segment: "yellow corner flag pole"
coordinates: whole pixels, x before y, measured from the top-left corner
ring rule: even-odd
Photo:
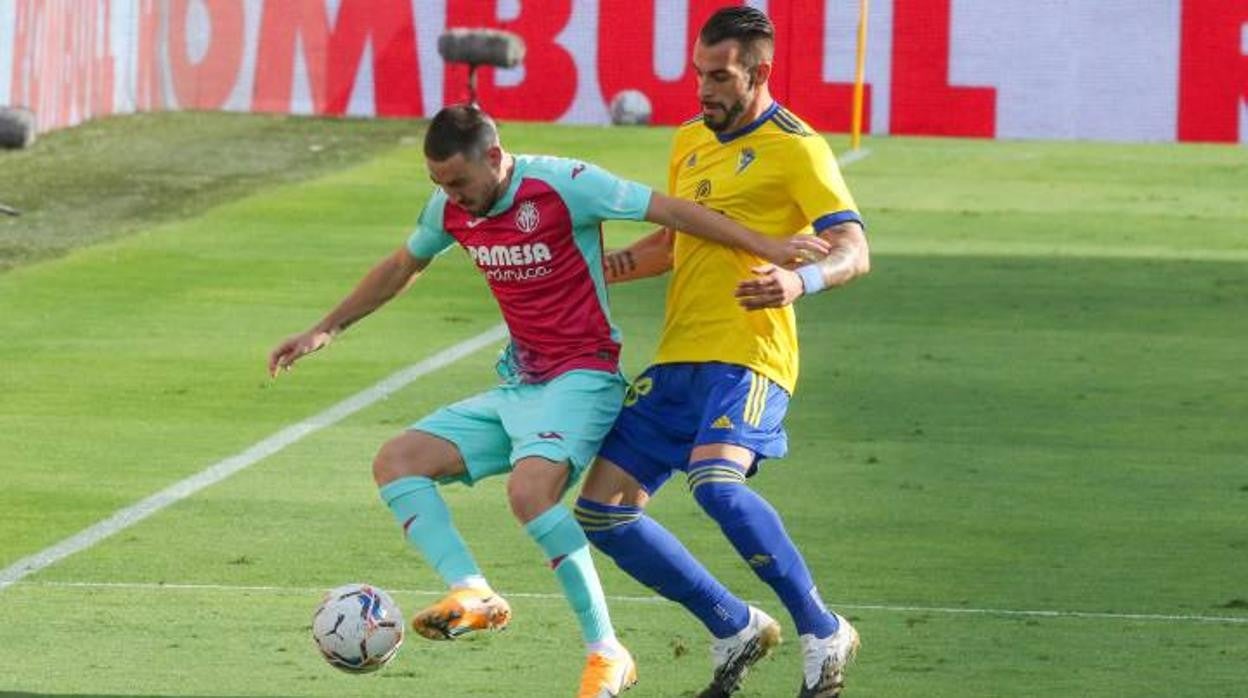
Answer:
[[[865,69],[865,59],[867,35],[869,0],[860,0],[860,13],[857,36],[856,67],[852,104],[851,143],[851,150],[857,150],[861,143],[863,105],[864,99]]]

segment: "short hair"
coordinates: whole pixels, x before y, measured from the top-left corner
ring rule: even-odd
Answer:
[[[468,160],[478,160],[490,147],[499,143],[498,131],[494,121],[483,111],[472,105],[462,104],[444,107],[432,118],[425,136],[424,153],[430,160],[442,162],[460,153]]]
[[[733,39],[739,42],[742,48],[742,62],[749,68],[753,68],[763,61],[771,59],[774,53],[774,26],[765,13],[748,6],[729,6],[716,11],[701,28],[699,38],[705,46],[712,46],[728,39]]]

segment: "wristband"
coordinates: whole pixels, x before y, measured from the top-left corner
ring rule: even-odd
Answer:
[[[818,264],[807,264],[796,269],[795,271],[801,278],[804,290],[804,295],[811,295],[817,293],[826,287],[826,283],[821,269]]]

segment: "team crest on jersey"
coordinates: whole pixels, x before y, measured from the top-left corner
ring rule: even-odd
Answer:
[[[698,182],[696,187],[694,196],[695,200],[701,200],[710,196],[711,192],[711,183],[709,179],[703,179]]]
[[[515,218],[516,227],[521,231],[525,233],[532,233],[537,229],[540,222],[540,218],[538,209],[532,201],[524,201],[518,208]]]
[[[748,166],[754,162],[756,158],[756,154],[753,148],[747,147],[741,150],[737,167],[734,174],[739,174],[745,170]]]

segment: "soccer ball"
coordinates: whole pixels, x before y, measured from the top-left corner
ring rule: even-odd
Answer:
[[[609,106],[610,115],[613,125],[645,125],[649,123],[652,112],[651,104],[648,98],[640,91],[629,89],[617,93],[612,99]]]
[[[328,663],[339,670],[350,673],[368,673],[378,670],[394,657],[404,638],[404,621],[399,608],[388,594],[380,589],[366,584],[350,584],[329,590],[314,613],[312,627],[313,638],[319,650]]]

